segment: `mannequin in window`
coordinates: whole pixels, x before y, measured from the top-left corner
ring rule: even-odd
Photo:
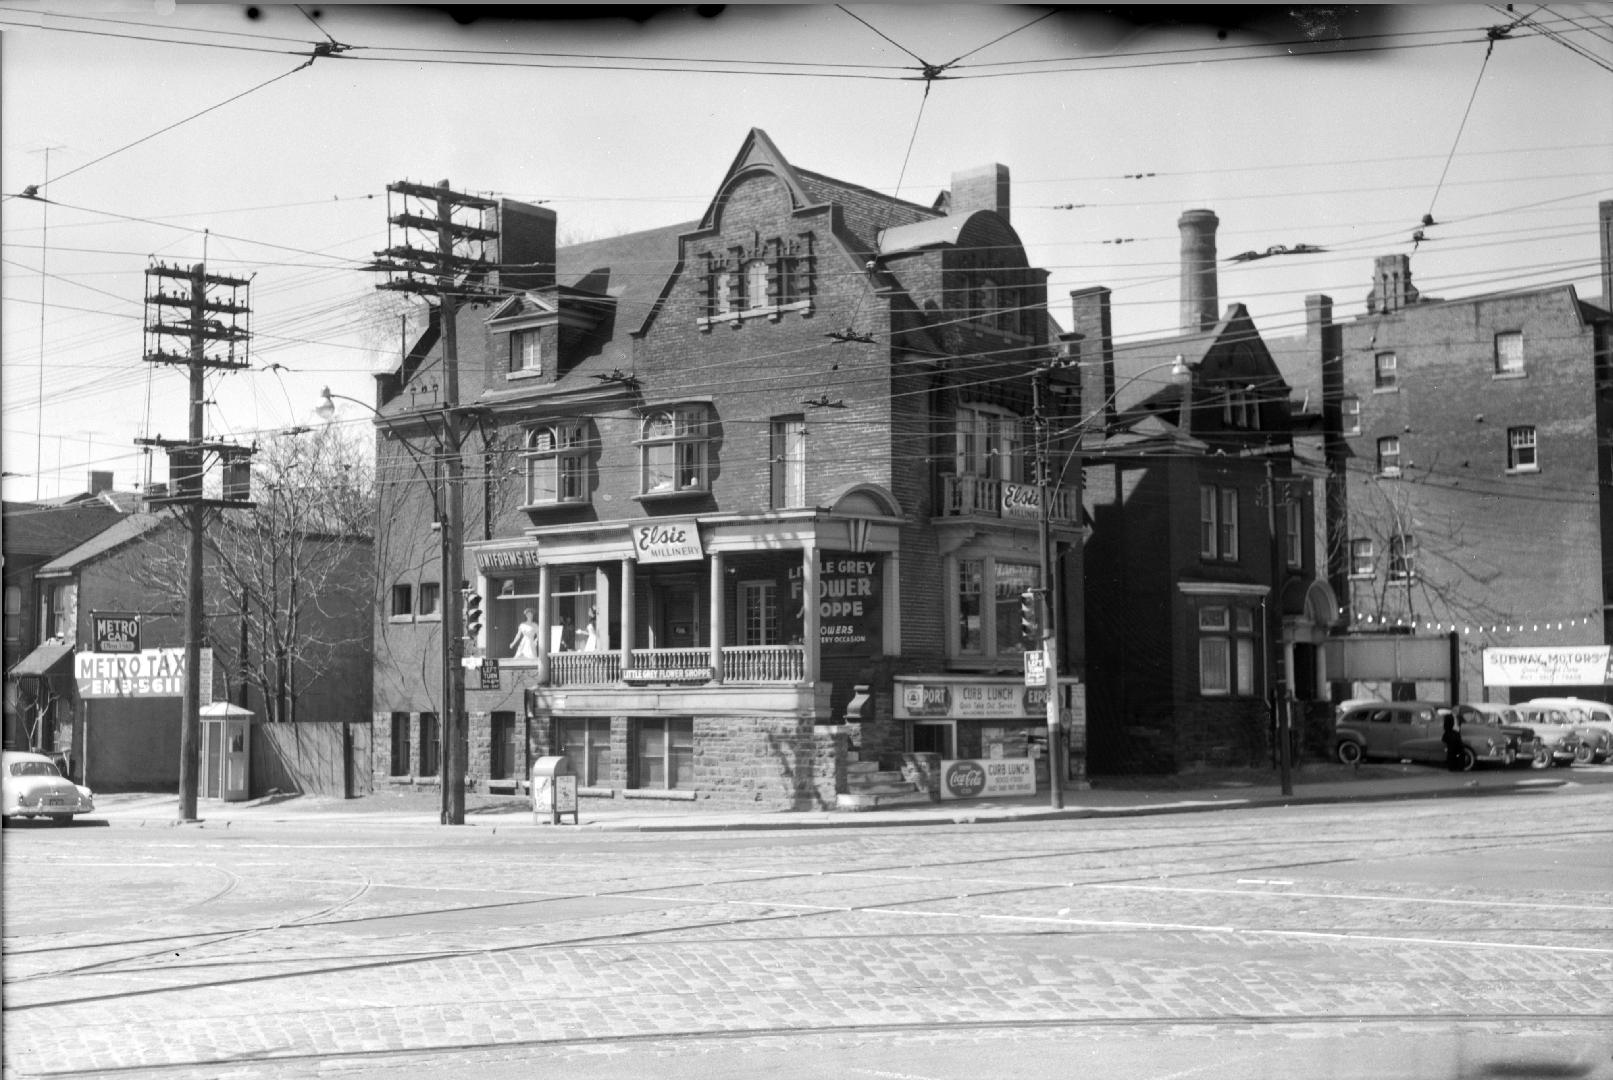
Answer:
[[[523,611],[524,619],[517,628],[517,633],[511,643],[514,658],[523,659],[536,659],[540,628],[535,619],[534,609],[528,608]]]
[[[590,606],[587,624],[577,633],[577,651],[596,651],[598,647],[598,638],[596,626],[597,609]]]

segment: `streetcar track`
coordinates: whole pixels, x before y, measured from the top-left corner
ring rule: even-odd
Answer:
[[[113,1076],[132,1073],[149,1074],[184,1070],[258,1066],[280,1068],[300,1063],[358,1063],[391,1059],[420,1059],[435,1055],[601,1047],[643,1046],[668,1043],[687,1046],[704,1041],[721,1042],[755,1039],[794,1039],[830,1036],[929,1035],[956,1033],[1125,1029],[1129,1030],[1214,1029],[1233,1027],[1279,1028],[1309,1026],[1337,1029],[1364,1025],[1491,1028],[1498,1025],[1526,1028],[1556,1025],[1575,1028],[1613,1023],[1613,1014],[1480,1012],[1464,1011],[1411,1014],[1381,1013],[1315,1013],[1270,1015],[1239,1013],[1168,1016],[1057,1017],[768,1025],[584,1036],[535,1037],[494,1041],[450,1041],[414,1047],[284,1052],[262,1051],[135,1065],[37,1071],[34,1075],[53,1077]]]

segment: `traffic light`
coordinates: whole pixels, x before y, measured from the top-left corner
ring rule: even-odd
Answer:
[[[483,598],[472,589],[464,589],[464,619],[463,626],[464,638],[473,643],[478,640],[483,627]]]
[[[1027,589],[1020,596],[1021,632],[1021,644],[1024,650],[1033,650],[1041,648],[1041,632],[1039,616],[1037,590]]]

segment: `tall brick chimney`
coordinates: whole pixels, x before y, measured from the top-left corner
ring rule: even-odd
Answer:
[[[1214,212],[1205,208],[1184,211],[1178,222],[1181,240],[1180,295],[1180,331],[1185,334],[1197,333],[1215,325],[1219,318],[1218,283],[1216,265],[1216,232],[1219,222]]]
[[[1601,270],[1601,293],[1600,302],[1605,309],[1613,310],[1613,200],[1605,200],[1599,203],[1599,219]]]
[[[508,289],[522,290],[546,288],[555,284],[557,214],[552,209],[502,198],[498,206],[498,239],[496,260],[500,266],[497,283]]]
[[[1366,301],[1368,314],[1388,314],[1416,302],[1420,295],[1418,290],[1413,286],[1409,254],[1380,256],[1375,259],[1373,288]]]
[[[1116,416],[1114,400],[1115,381],[1111,304],[1111,290],[1106,287],[1096,286],[1071,291],[1072,331],[1080,336],[1079,357],[1083,410],[1090,403],[1101,403],[1104,416],[1102,423],[1106,427],[1114,423]],[[1091,419],[1086,414],[1082,420]]]
[[[1008,165],[994,163],[954,173],[947,199],[946,213],[950,216],[962,215],[981,210],[995,211],[1006,220],[1010,220],[1010,178]]]
[[[113,490],[114,484],[114,475],[112,471],[93,470],[88,473],[88,491],[91,496]]]

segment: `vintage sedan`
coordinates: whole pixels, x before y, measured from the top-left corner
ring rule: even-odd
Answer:
[[[1449,706],[1434,702],[1401,701],[1364,703],[1345,710],[1335,722],[1334,746],[1337,759],[1346,764],[1355,764],[1366,758],[1422,761],[1443,763],[1447,759],[1443,739],[1445,718],[1454,714]],[[1512,738],[1498,726],[1486,723],[1460,725],[1463,747],[1461,767],[1465,772],[1481,761],[1502,764],[1511,764],[1516,754]]]
[[[1576,764],[1601,763],[1613,755],[1613,707],[1603,702],[1578,698],[1538,698],[1522,703],[1521,708],[1536,708],[1546,710],[1561,710],[1567,723],[1573,727],[1580,741]]]
[[[1523,720],[1516,707],[1508,704],[1488,702],[1464,702],[1455,707],[1458,720],[1464,726],[1472,724],[1497,726],[1511,739],[1514,761],[1536,768],[1544,768],[1552,764],[1552,755],[1546,741],[1538,736]]]
[[[1584,746],[1574,726],[1567,721],[1567,716],[1560,709],[1522,704],[1513,706],[1523,723],[1533,731],[1549,752],[1552,765],[1570,765],[1576,762],[1589,762],[1593,756],[1592,749]]]
[[[0,752],[0,818],[7,822],[23,817],[45,817],[57,824],[68,824],[74,815],[90,813],[94,810],[93,794],[88,788],[76,785],[64,777],[51,759],[41,754],[16,751]]]

